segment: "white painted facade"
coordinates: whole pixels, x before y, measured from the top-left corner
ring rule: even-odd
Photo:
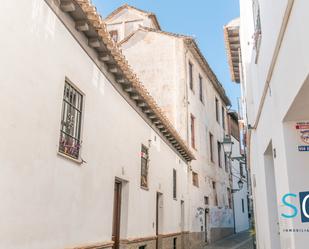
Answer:
[[[243,78],[242,82],[247,111],[247,123],[250,129],[248,137],[250,166],[252,177],[257,237],[257,248],[262,249],[307,249],[309,244],[308,223],[301,220],[301,213],[308,213],[309,206],[308,202],[300,202],[300,192],[307,192],[309,188],[308,179],[309,171],[308,167],[309,159],[309,151],[299,151],[299,146],[307,146],[306,128],[301,130],[296,127],[298,122],[307,122],[309,118],[308,108],[309,104],[309,81],[308,77],[309,69],[309,33],[308,29],[309,17],[308,12],[309,2],[304,0],[269,1],[265,0],[253,1],[259,5],[261,29],[260,45],[254,49],[254,42],[252,38],[256,29],[254,22],[257,16],[253,14],[252,1],[240,0],[240,30]],[[284,204],[282,198],[289,193],[293,195],[287,197],[286,201],[290,206]]]
[[[234,227],[232,210],[229,206],[227,189],[230,188],[229,172],[225,171],[223,147],[221,151],[222,167],[218,166],[217,142],[222,142],[223,138],[227,131],[223,128],[221,111],[223,107],[225,128],[227,128],[226,102],[222,98],[222,96],[215,87],[197,53],[186,41],[189,37],[165,32],[158,29],[153,28],[154,24],[148,25],[145,20],[142,27],[135,25],[136,29],[127,37],[119,40],[121,48],[127,59],[150,93],[155,98],[159,105],[165,112],[182,137],[194,152],[196,159],[191,165],[191,171],[198,174],[199,182],[199,187],[192,186],[192,172],[188,174],[189,184],[188,189],[190,201],[189,231],[199,235],[199,240],[205,240],[205,225],[207,233],[207,241],[213,241],[232,232]],[[119,12],[114,16],[108,18],[107,22],[109,31],[117,28],[120,34],[126,33],[121,25],[125,20],[130,21],[149,18],[142,13],[131,8]],[[195,146],[193,147],[191,141],[192,137],[191,130],[191,114],[195,121]],[[189,63],[193,64],[193,89],[190,89]],[[209,135],[210,131],[213,135],[213,162],[210,157],[210,142]],[[219,122],[216,121],[215,97],[219,100]],[[199,76],[202,76],[202,90],[203,102],[199,98]],[[209,198],[209,203],[205,205],[205,197]],[[213,182],[216,182],[216,189],[213,189]],[[209,209],[209,213],[205,215],[205,209]]]
[[[69,248],[100,243],[110,243],[112,236],[112,227],[114,184],[116,177],[123,183],[121,218],[121,239],[126,239],[155,236],[156,192],[163,193],[163,200],[160,205],[162,212],[159,229],[161,234],[179,233],[190,229],[187,184],[188,165],[145,118],[132,102],[115,87],[114,77],[108,72],[106,66],[98,60],[94,50],[87,45],[87,40],[83,34],[76,31],[74,21],[51,1],[33,0],[13,0],[3,2],[0,11],[0,20],[3,26],[0,31],[1,40],[0,107],[1,118],[0,129],[0,155],[1,169],[0,180],[1,212],[0,227],[0,248],[11,249],[42,249]],[[58,150],[62,103],[65,81],[66,77],[84,95],[82,126],[82,146],[81,157],[85,162],[80,164],[59,154]],[[140,187],[141,147],[142,143],[149,148],[150,159],[149,178],[149,189],[145,190]],[[173,199],[172,192],[173,188],[172,183],[173,169],[177,170],[177,199]],[[185,202],[184,224],[181,224],[181,201]],[[55,12],[48,6],[47,1],[54,7]]]

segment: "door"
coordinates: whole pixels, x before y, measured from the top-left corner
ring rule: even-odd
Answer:
[[[160,223],[162,216],[162,195],[161,193],[157,193],[156,200],[156,239],[156,249],[160,249],[161,248],[160,243],[160,237],[159,239],[160,233]]]
[[[207,225],[208,221],[208,209],[206,208],[204,212],[205,216],[204,218],[205,226],[205,242],[208,242],[208,236],[207,232],[208,228],[208,223]]]
[[[274,249],[280,249],[281,247],[280,238],[280,234],[278,210],[277,198],[276,181],[274,162],[274,159],[272,143],[270,143],[267,149],[264,154],[264,163],[265,171],[266,187],[267,191],[266,194],[267,202],[267,206],[269,218],[268,217],[269,222],[270,236],[271,248]]]
[[[185,249],[185,245],[184,244],[185,240],[184,235],[185,237],[184,233],[185,229],[185,208],[184,204],[185,206],[183,199],[181,202],[181,230],[182,234],[181,239],[181,248],[184,249]]]
[[[120,235],[120,226],[121,208],[121,195],[122,185],[120,181],[116,181],[115,183],[114,190],[114,198],[113,217],[113,225],[112,240],[114,243],[113,249],[119,249]]]

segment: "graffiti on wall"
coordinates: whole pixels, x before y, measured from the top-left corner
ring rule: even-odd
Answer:
[[[234,226],[233,217],[233,213],[232,209],[215,207],[210,209],[210,214],[209,212],[210,218],[210,226],[213,227],[232,227]]]

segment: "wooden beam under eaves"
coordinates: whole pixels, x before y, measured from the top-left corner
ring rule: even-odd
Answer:
[[[75,7],[74,3],[72,1],[68,0],[64,1],[61,1],[60,8],[62,11],[67,12],[71,12],[75,11],[76,8]]]
[[[143,102],[139,102],[136,104],[140,107],[146,107],[147,105],[144,101]]]
[[[110,72],[113,73],[119,73],[120,72],[118,68],[119,67],[113,66],[112,65],[109,69]]]
[[[120,78],[116,78],[116,81],[121,84],[123,84],[127,81],[122,77],[118,77]]]
[[[77,21],[75,24],[76,29],[81,32],[89,31],[89,26],[87,22],[88,21]]]
[[[126,92],[132,92],[135,90],[130,86],[125,86],[124,89]]]
[[[108,62],[112,60],[112,58],[109,54],[104,52],[105,53],[100,53],[99,56],[99,60],[103,62]]]
[[[89,46],[93,48],[99,48],[101,46],[100,41],[98,38],[89,38],[88,41]]]

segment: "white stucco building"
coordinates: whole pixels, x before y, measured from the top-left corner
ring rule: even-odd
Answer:
[[[155,14],[137,9],[128,5],[123,5],[113,12],[105,20],[110,34],[118,43],[133,69],[167,116],[186,143],[194,153],[196,160],[192,162],[189,174],[188,189],[190,202],[189,219],[190,242],[192,246],[206,242],[212,242],[230,234],[234,232],[233,213],[229,199],[231,195],[230,174],[221,145],[224,136],[227,132],[227,108],[230,102],[224,90],[199,49],[194,39],[189,36],[162,31]]]
[[[308,148],[309,116],[308,111],[309,101],[309,61],[308,54],[309,32],[307,27],[309,22],[308,8],[309,2],[305,0],[290,0],[278,1],[256,0],[252,1],[240,0],[240,25],[239,32],[230,32],[231,39],[236,36],[240,37],[240,44],[233,43],[233,38],[229,42],[228,53],[230,57],[232,77],[242,84],[243,94],[243,102],[246,108],[246,122],[248,130],[247,136],[250,167],[252,179],[257,239],[257,248],[262,249],[307,249],[309,244],[308,227],[309,208],[308,195],[309,156]],[[236,53],[237,46],[240,53]],[[237,56],[241,59],[237,61]]]
[[[242,232],[248,230],[250,226],[249,221],[248,196],[249,198],[249,180],[247,166],[245,158],[237,160],[236,158],[240,158],[245,155],[241,145],[242,143],[240,134],[239,123],[239,116],[237,112],[230,110],[228,114],[228,125],[229,135],[231,139],[232,145],[230,164],[231,177],[232,181],[233,203],[234,216],[235,226],[235,233]],[[243,187],[238,186],[240,181]]]
[[[89,1],[73,0],[66,1],[50,0],[14,0],[3,2],[0,9],[0,20],[3,26],[0,31],[1,40],[0,107],[1,118],[0,129],[0,157],[1,167],[0,180],[1,212],[0,227],[0,248],[11,249],[56,249],[64,248],[95,249],[128,248],[145,249],[164,248],[186,248],[186,236],[190,228],[189,216],[188,169],[194,155],[134,74],[116,45],[111,39],[101,18]]]

